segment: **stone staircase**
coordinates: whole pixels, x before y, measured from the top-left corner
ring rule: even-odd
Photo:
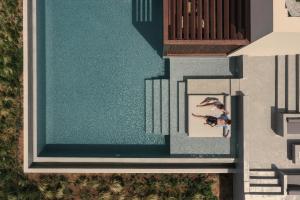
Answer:
[[[299,55],[289,55],[287,56],[277,56],[277,75],[276,79],[277,85],[277,108],[282,111],[285,112],[299,113],[300,109],[299,87],[300,83],[299,76],[300,76],[299,69],[300,58]]]
[[[151,80],[146,80],[145,83],[145,94],[146,98],[145,103],[146,115],[145,128],[147,133],[160,134],[165,135],[169,135],[169,80],[165,79],[155,79]]]
[[[255,170],[254,169],[250,170],[250,194],[261,195],[278,195],[282,193],[282,188],[280,184],[280,183],[275,171],[273,170],[265,170],[259,169]]]

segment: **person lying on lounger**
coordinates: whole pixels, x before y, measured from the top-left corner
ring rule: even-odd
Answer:
[[[231,133],[230,129],[231,121],[227,115],[225,113],[218,117],[203,115],[197,115],[193,113],[192,115],[195,117],[202,118],[206,120],[206,123],[203,123],[213,127],[218,127],[227,128],[227,130],[224,134],[224,137],[228,138],[231,137]]]
[[[225,109],[225,105],[221,102],[220,101],[218,98],[212,97],[208,97],[202,101],[198,106],[197,104],[197,107],[201,107],[210,106],[214,107],[222,111],[223,113],[228,114],[230,113]]]

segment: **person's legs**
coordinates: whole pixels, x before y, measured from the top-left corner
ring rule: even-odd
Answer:
[[[207,119],[207,116],[199,115],[197,115],[193,113],[191,114],[195,117]]]
[[[230,137],[231,139],[231,132],[232,131],[228,130],[227,131],[223,133],[223,135],[224,137],[229,139]]]
[[[196,106],[198,107],[202,107],[215,105],[217,103],[215,102],[211,103],[208,103],[204,104],[200,105],[202,104]]]
[[[208,103],[212,101],[219,101],[219,99],[214,97],[208,97],[204,99],[200,104]]]

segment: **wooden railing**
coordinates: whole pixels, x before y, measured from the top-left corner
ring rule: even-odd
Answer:
[[[249,44],[250,36],[250,0],[164,0],[164,36],[165,54],[169,54],[167,50],[174,49],[172,45],[179,49],[179,46],[184,44],[186,49],[188,45],[193,45],[194,50],[196,45],[216,46],[210,50],[212,54],[217,53],[221,53],[226,54],[242,46]],[[202,46],[199,50],[199,52],[195,51],[195,53],[208,53],[210,52],[205,52],[205,48]],[[217,46],[223,46],[219,48],[219,50]],[[181,53],[184,53],[184,49]]]

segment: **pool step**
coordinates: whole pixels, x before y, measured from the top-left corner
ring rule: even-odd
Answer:
[[[156,133],[161,133],[161,81],[159,80],[153,80],[153,115],[154,113],[153,120],[153,132]]]
[[[153,81],[151,80],[146,80],[145,83],[145,118],[145,128],[147,133],[153,132],[153,97]]]
[[[136,22],[151,22],[152,20],[152,0],[135,0],[135,14]]]
[[[156,79],[152,80],[146,80],[145,83],[145,105],[146,118],[145,121],[145,131],[148,133],[167,135],[169,135],[169,80],[165,79]]]

